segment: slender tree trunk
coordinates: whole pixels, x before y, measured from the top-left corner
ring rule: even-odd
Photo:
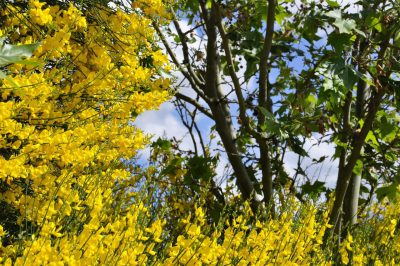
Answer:
[[[343,209],[344,209],[344,213],[343,222],[346,229],[345,231],[347,232],[347,228],[352,226],[352,225],[356,224],[357,220],[358,203],[359,195],[361,180],[361,173],[359,174],[353,174],[349,183],[349,186],[346,193]]]
[[[362,128],[357,130],[353,135],[352,150],[346,161],[345,166],[339,175],[338,183],[336,189],[335,199],[331,213],[329,223],[336,227],[338,224],[341,216],[346,193],[357,161],[360,157],[361,152],[365,142],[367,135],[371,129],[382,100],[387,88],[387,84],[382,84],[380,78],[383,77],[387,78],[391,74],[384,70],[385,58],[385,54],[389,45],[390,35],[388,34],[382,43],[381,43],[376,66],[377,73],[375,77],[373,77],[374,81],[374,87],[371,87],[367,114],[366,114]],[[324,238],[324,242],[326,242],[330,232],[326,231]]]
[[[270,86],[268,86],[268,67],[269,69],[268,61],[271,49],[274,30],[275,14],[275,10],[276,4],[275,0],[268,0],[267,26],[264,43],[260,58],[259,85],[258,106],[266,109],[270,112],[272,112],[270,90]],[[274,215],[273,188],[273,178],[269,144],[265,139],[259,138],[257,141],[260,151],[260,161],[262,176],[262,180],[264,199],[265,206],[271,210],[271,214]],[[258,113],[258,128],[260,129],[265,122],[265,115],[261,112]]]
[[[346,229],[345,230],[347,233],[347,228],[351,227],[352,225],[356,224],[357,220],[358,204],[360,192],[360,187],[361,183],[362,171],[361,173],[352,175],[346,195],[343,208],[344,208],[344,214],[343,221]],[[364,118],[364,108],[366,97],[367,89],[365,81],[359,79],[357,86],[357,96],[355,108],[355,115],[358,121],[359,120]],[[360,52],[363,53],[363,47],[360,47]]]
[[[348,141],[350,137],[350,121],[351,113],[352,97],[352,93],[351,91],[347,93],[345,103],[343,107],[343,113],[341,138],[341,142],[344,143],[348,143]],[[347,149],[343,147],[339,147],[340,149],[340,154],[337,183],[336,187],[341,187],[344,180],[342,177],[344,174],[346,164],[347,156]],[[342,227],[342,221],[340,216],[337,221],[334,225],[335,233],[340,236],[340,232]]]
[[[221,88],[218,50],[217,43],[217,24],[216,17],[217,7],[214,3],[207,21],[207,32],[208,36],[207,45],[207,56],[206,63],[207,65],[204,89],[205,94],[208,96],[210,102],[208,103],[216,124],[216,129],[220,137],[236,177],[239,189],[245,199],[251,199],[253,210],[257,209],[257,204],[253,194],[254,194],[254,187],[246,169],[235,141],[236,139],[236,132],[232,124],[230,110],[228,104],[227,104]]]
[[[342,211],[343,204],[345,197],[355,165],[360,156],[361,150],[365,142],[366,137],[368,133],[371,129],[382,98],[384,94],[384,89],[380,88],[371,98],[369,106],[369,110],[364,122],[363,126],[359,133],[355,133],[353,145],[353,149],[348,157],[347,162],[345,166],[339,175],[339,179],[337,184],[334,204],[331,212],[330,219],[330,224],[334,225],[335,229],[340,226],[340,219]],[[328,230],[325,236],[325,241],[328,236]]]

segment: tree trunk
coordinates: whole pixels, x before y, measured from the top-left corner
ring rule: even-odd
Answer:
[[[276,4],[275,0],[268,0],[267,28],[266,31],[263,48],[260,56],[259,73],[259,85],[258,106],[267,110],[272,113],[270,90],[270,86],[268,84],[268,78],[269,68],[268,61],[271,49],[274,30],[275,16],[275,10]],[[264,199],[264,203],[269,210],[272,216],[274,216],[273,187],[273,177],[269,143],[264,139],[258,137],[257,141],[260,151],[260,161],[262,176],[262,180]],[[258,131],[261,127],[265,122],[265,116],[262,111],[258,113]]]
[[[346,233],[347,229],[357,223],[358,202],[359,200],[362,171],[361,173],[352,175],[347,192],[345,198],[343,209],[344,209],[344,215],[343,220]],[[364,108],[366,99],[367,89],[365,81],[360,78],[357,85],[357,95],[355,109],[355,115],[358,121],[364,118],[364,112],[365,112]],[[360,53],[364,52],[363,51],[363,44],[360,48]]]
[[[336,189],[335,198],[334,204],[331,212],[330,219],[329,223],[334,225],[335,229],[341,225],[339,221],[341,216],[343,204],[345,197],[355,165],[360,156],[361,150],[365,142],[366,137],[368,133],[371,129],[382,98],[384,94],[384,89],[380,88],[371,98],[369,106],[369,110],[365,120],[364,124],[359,133],[355,133],[354,140],[351,153],[348,157],[347,162],[345,166],[339,175],[339,177]],[[328,230],[325,236],[325,241],[328,236]]]
[[[211,13],[207,22],[207,33],[208,37],[207,44],[207,54],[206,63],[207,65],[204,92],[209,97],[209,106],[214,118],[216,125],[216,129],[220,137],[237,180],[238,187],[244,198],[245,199],[251,199],[253,210],[257,209],[257,204],[253,194],[254,194],[254,187],[248,173],[242,160],[241,155],[235,141],[236,139],[236,132],[232,124],[230,109],[222,91],[221,86],[220,78],[219,59],[217,43],[217,25],[216,21],[217,15],[217,7],[214,3],[212,6]]]

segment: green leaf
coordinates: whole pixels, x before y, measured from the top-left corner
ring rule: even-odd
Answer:
[[[212,0],[207,0],[206,4],[206,8],[209,9],[211,9],[212,5]]]
[[[334,48],[337,53],[341,53],[345,48],[346,47],[351,47],[355,39],[355,36],[350,34],[344,34],[346,33],[341,34],[334,32],[332,32],[328,37],[328,43]]]
[[[305,23],[304,21],[303,35],[306,40],[310,43],[311,43],[314,41],[321,39],[318,35],[317,37],[318,26],[316,25],[320,25],[320,21],[315,18],[311,16],[309,17],[307,17]]]
[[[382,24],[380,23],[381,19],[380,20],[379,14],[375,13],[372,13],[367,17],[366,22],[367,23],[369,27],[374,28],[379,32],[383,31],[382,30]]]
[[[326,191],[325,184],[325,182],[322,182],[317,180],[312,184],[308,181],[304,184],[301,186],[302,194],[305,194],[318,195],[323,192]]]
[[[163,138],[158,138],[156,141],[151,144],[151,147],[155,148],[159,148],[163,151],[169,151],[172,146],[171,142],[169,140],[161,139]]]
[[[208,181],[215,175],[214,169],[215,165],[215,158],[206,157],[200,156],[195,156],[191,158],[190,158],[187,163],[188,169],[188,173],[187,175],[196,180],[200,179]]]
[[[176,35],[172,35],[174,36],[174,40],[176,43],[180,43],[181,40],[180,39],[179,35],[175,34]]]
[[[339,31],[339,33],[345,33],[349,34],[352,33],[353,30],[356,30],[356,22],[352,19],[344,19],[343,20],[341,11],[338,9],[330,11],[326,13],[325,14],[325,15],[331,18],[334,18],[335,20],[333,23],[333,25],[337,27]],[[356,31],[361,34],[363,33],[358,31]]]
[[[301,156],[305,157],[309,157],[308,153],[304,150],[303,145],[303,143],[296,137],[291,137],[289,143],[289,145],[292,151]]]
[[[394,202],[396,201],[398,196],[399,196],[399,191],[397,188],[399,184],[397,183],[393,183],[387,186],[381,187],[376,190],[376,194],[379,201],[380,201],[386,197],[390,200],[388,201]]]
[[[351,66],[346,65],[342,71],[343,72],[339,75],[340,77],[343,81],[344,86],[349,90],[352,90],[354,86],[357,81],[357,77],[358,78],[354,70]]]
[[[335,9],[335,10],[330,11],[324,14],[327,16],[331,18],[340,19],[342,18],[342,15],[340,10],[339,9]]]
[[[395,125],[390,123],[386,117],[387,116],[382,116],[381,120],[379,121],[381,122],[379,126],[380,131],[381,135],[381,138],[385,138],[386,136],[391,135],[391,133],[395,133],[397,128]],[[394,135],[396,134],[392,134]]]
[[[31,57],[36,48],[39,46],[39,43],[34,44],[16,45],[4,44],[6,38],[2,37],[4,38],[0,38],[0,66],[4,66],[10,64],[17,63],[34,65],[38,65],[38,63],[31,61],[25,59]]]
[[[181,169],[181,165],[183,161],[183,159],[179,157],[175,157],[177,158],[173,158],[169,164],[160,172],[160,175],[166,175],[170,174],[174,175],[178,169]]]
[[[378,148],[379,146],[378,140],[376,138],[372,131],[369,131],[366,137],[365,141],[366,143],[370,143],[373,147]]]
[[[289,17],[290,16],[283,7],[284,6],[278,5],[276,9],[275,19],[277,23],[281,26],[282,26],[282,24],[285,18]]]
[[[355,167],[353,169],[353,173],[356,175],[360,175],[362,172],[363,167],[363,163],[362,160],[357,160]]]
[[[338,1],[330,0],[326,0],[327,4],[331,7],[340,7],[339,3],[336,2]]]
[[[7,76],[4,72],[0,70],[0,79],[4,79],[10,82],[14,87],[19,88],[19,85],[11,78]]]
[[[354,20],[350,19],[336,19],[336,20],[333,24],[338,28],[340,33],[346,33],[350,34],[352,31],[352,30],[356,29],[356,23]]]
[[[255,58],[251,57],[246,60],[247,62],[246,70],[244,74],[245,80],[247,80],[248,81],[254,74],[257,70],[257,66],[258,60]]]
[[[306,106],[307,108],[314,109],[317,102],[317,100],[316,96],[315,96],[311,94],[306,98]]]

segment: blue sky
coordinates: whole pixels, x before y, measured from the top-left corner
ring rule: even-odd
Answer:
[[[155,138],[164,136],[170,138],[182,139],[182,144],[181,148],[186,150],[193,149],[193,144],[175,109],[171,101],[161,105],[159,110],[148,111],[140,115],[136,120],[135,124],[145,132],[154,135]],[[317,180],[326,181],[329,187],[334,187],[336,183],[337,173],[337,160],[331,160],[334,150],[333,144],[322,143],[318,144],[318,139],[321,137],[316,135],[306,141],[305,146],[305,150],[309,152],[310,158],[303,158],[302,165],[311,180]],[[210,129],[213,125],[211,120],[204,116],[200,115],[197,121],[207,144]],[[294,175],[294,169],[297,167],[298,155],[292,152],[288,152],[284,161],[286,169],[290,175]],[[223,155],[220,163],[217,168],[217,172],[218,176],[222,176],[226,164],[228,163],[225,156]],[[290,65],[296,69],[301,69],[303,62],[296,58]],[[323,163],[316,165],[312,165],[312,159],[318,159],[323,156],[329,157]],[[195,95],[188,88],[182,87],[181,92],[190,96]],[[149,150],[142,151],[142,157],[145,161],[149,154]],[[182,51],[176,48],[177,57],[183,60]],[[353,13],[358,11],[355,6],[351,6],[349,11]],[[342,1],[342,4],[353,3],[353,0]],[[271,78],[273,81],[278,73],[271,73]],[[198,47],[201,43],[195,42],[191,47]],[[299,48],[304,50],[304,44],[299,44]],[[178,80],[183,77],[177,72]],[[185,32],[189,27],[183,29]]]

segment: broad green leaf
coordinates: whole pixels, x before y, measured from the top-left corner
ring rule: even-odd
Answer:
[[[302,194],[311,194],[318,195],[323,192],[326,191],[325,184],[325,182],[323,182],[316,180],[312,185],[309,181],[304,184],[301,186]]]
[[[180,157],[176,157],[171,160],[171,161],[160,173],[160,175],[167,175],[171,174],[174,175],[178,169],[181,169],[181,165],[183,161],[184,160]]]
[[[376,190],[376,194],[379,201],[380,201],[386,197],[392,202],[396,202],[397,199],[400,193],[398,188],[399,184],[397,183],[393,183],[387,186],[381,187]]]
[[[347,65],[347,67],[346,65],[339,76],[343,81],[344,86],[349,90],[352,90],[353,88],[353,87],[357,81],[358,78],[353,68],[352,67]]]
[[[356,23],[354,20],[350,19],[341,19],[341,18],[335,20],[334,25],[338,28],[340,33],[345,33],[349,34],[353,31],[352,30],[356,29]]]
[[[162,150],[163,151],[169,151],[169,150],[172,146],[171,142],[169,140],[161,139],[163,138],[158,138],[156,141],[151,144],[151,147],[156,148],[158,148]]]
[[[326,15],[326,16],[337,19],[341,19],[342,17],[341,11],[338,9],[330,11],[324,14]]]
[[[381,19],[380,20],[379,14],[373,13],[367,17],[366,22],[370,28],[374,28],[379,32],[383,31],[382,30],[382,24],[380,23]]]
[[[311,16],[309,17],[307,17],[305,23],[304,21],[303,35],[306,40],[310,43],[314,43],[312,42],[321,39],[318,35],[317,37],[318,26],[320,23],[320,21],[315,18]]]
[[[257,58],[252,57],[248,57],[246,61],[247,62],[245,74],[244,72],[245,81],[246,80],[248,81],[254,74],[257,70],[257,65],[258,61]]]
[[[327,4],[331,7],[340,7],[339,3],[336,2],[338,1],[332,0],[326,0]]]
[[[265,108],[261,106],[258,107],[259,109],[265,117],[267,121],[270,120],[275,120],[275,119],[274,115]]]
[[[346,47],[351,47],[351,46],[355,40],[356,36],[355,35],[347,34],[343,33],[341,34],[334,32],[332,32],[328,37],[328,43],[334,48],[337,53],[341,53],[345,48]]]
[[[341,11],[338,9],[330,11],[326,13],[325,14],[325,15],[331,18],[334,18],[335,20],[333,23],[333,25],[337,27],[339,31],[339,33],[345,33],[349,34],[352,33],[353,30],[356,30],[359,34],[363,34],[363,33],[357,30],[356,27],[356,22],[352,19],[344,19],[343,20]]]
[[[317,98],[313,95],[311,94],[306,98],[306,102],[307,108],[313,109],[315,106],[317,102]]]
[[[215,175],[214,168],[214,162],[213,158],[199,156],[195,156],[191,158],[190,158],[187,163],[188,169],[188,175],[190,175],[194,180],[200,179],[208,181]]]
[[[379,127],[382,139],[388,139],[386,140],[390,141],[394,139],[396,134],[395,135],[397,127],[393,124],[389,122],[387,118],[384,115],[381,119]]]
[[[12,45],[4,43],[6,38],[2,37],[4,38],[0,38],[0,66],[4,66],[9,64],[16,63],[35,65],[38,65],[38,63],[26,60],[27,58],[31,57],[34,51],[39,45],[39,43],[34,44],[16,45]]]
[[[296,137],[291,137],[289,143],[289,145],[292,151],[297,154],[304,157],[309,157],[308,153],[304,150],[303,145],[303,143]]]
[[[285,18],[288,18],[286,17],[290,16],[283,7],[284,6],[279,5],[276,10],[275,19],[277,23],[281,26],[282,26],[282,24]]]
[[[375,147],[378,148],[379,146],[378,140],[376,138],[372,131],[369,131],[365,140],[366,143],[369,142]]]

